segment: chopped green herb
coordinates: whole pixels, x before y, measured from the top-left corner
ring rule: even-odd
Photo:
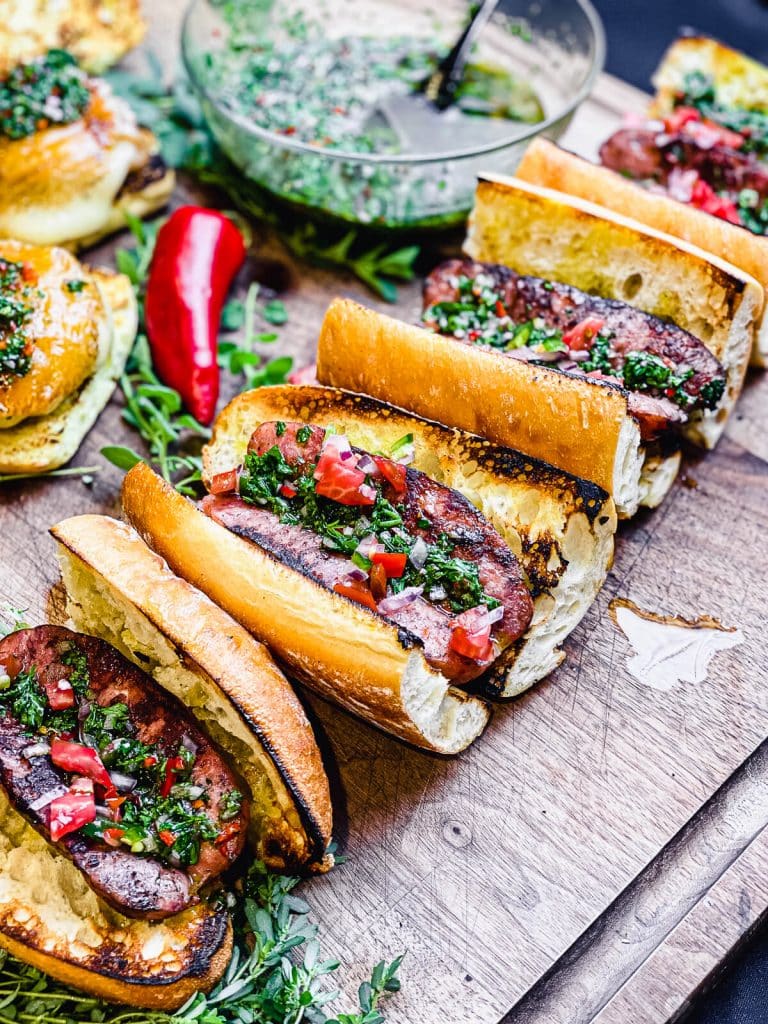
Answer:
[[[286,428],[286,424],[279,420],[276,424],[276,436],[281,437],[285,432]]]
[[[311,431],[310,427],[305,425],[305,426],[300,427],[296,433],[296,438],[298,443],[303,445],[307,443],[311,436]]]
[[[277,326],[285,324],[288,320],[288,313],[283,301],[274,299],[267,302],[263,308],[262,315],[267,322]]]
[[[228,821],[235,818],[239,814],[241,810],[244,795],[237,790],[230,790],[223,795],[219,804],[219,816],[222,821]]]
[[[32,343],[24,331],[24,327],[32,312],[32,308],[28,301],[31,296],[31,288],[25,285],[25,269],[23,264],[0,258],[0,388],[9,387],[14,379],[25,376],[31,368],[32,356]]]
[[[65,287],[69,292],[77,294],[83,291],[86,286],[86,282],[84,280],[75,279],[66,282]]]
[[[40,729],[43,722],[47,705],[47,700],[38,680],[35,667],[18,673],[7,688],[0,695],[0,707],[10,708],[12,715],[32,733]]]
[[[73,123],[84,114],[91,100],[86,77],[70,54],[62,50],[50,50],[46,55],[15,67],[0,83],[0,133],[13,140],[24,138],[52,125]]]

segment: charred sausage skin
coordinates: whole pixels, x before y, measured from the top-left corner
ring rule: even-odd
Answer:
[[[183,744],[196,751],[188,782],[205,790],[207,815],[215,822],[220,819],[222,797],[231,791],[243,792],[238,778],[184,706],[106,642],[53,625],[15,631],[0,642],[0,674],[7,674],[12,681],[22,673],[33,672],[42,696],[55,690],[61,680],[73,679],[72,651],[84,656],[87,669],[87,703],[104,709],[119,704],[128,706],[133,738],[169,756]],[[248,815],[248,804],[243,798],[238,813],[228,821],[217,842],[202,842],[197,860],[184,870],[118,845],[117,849],[74,830],[53,844],[73,861],[99,896],[112,907],[130,918],[161,919],[180,912],[199,900],[199,889],[213,882],[241,853],[245,840]],[[0,782],[14,805],[41,834],[51,841],[48,797],[65,794],[74,774],[54,765],[50,754],[35,754],[35,746],[45,746],[52,736],[43,729],[33,732],[13,715],[10,707],[0,701]],[[63,738],[77,741],[83,737],[66,734]]]

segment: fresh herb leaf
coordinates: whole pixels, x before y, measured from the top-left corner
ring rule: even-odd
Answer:
[[[284,303],[280,300],[276,299],[272,299],[265,304],[262,311],[262,315],[267,322],[276,326],[280,326],[284,324],[288,321],[288,313]]]
[[[7,483],[11,483],[22,480],[29,479],[62,478],[73,477],[81,477],[84,483],[90,483],[92,476],[99,473],[102,467],[97,466],[90,466],[88,467],[70,467],[39,473],[7,474],[0,475],[0,484]]]

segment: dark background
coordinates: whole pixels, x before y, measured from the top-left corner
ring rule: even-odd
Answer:
[[[606,70],[650,92],[650,78],[668,44],[682,27],[688,27],[735,47],[768,64],[768,0],[616,0],[592,0],[604,21],[608,45]],[[692,1009],[685,1024],[768,1024],[768,926],[763,925],[726,972],[718,985]]]

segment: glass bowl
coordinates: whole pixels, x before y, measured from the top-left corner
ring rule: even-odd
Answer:
[[[309,40],[349,37],[407,37],[426,46],[437,41],[445,50],[457,39],[469,10],[464,0],[246,0],[193,0],[186,15],[182,37],[182,57],[210,129],[222,149],[261,195],[266,192],[302,210],[376,228],[413,229],[448,227],[462,222],[471,207],[476,179],[481,172],[512,173],[529,141],[539,134],[555,140],[562,134],[603,66],[605,47],[601,21],[588,0],[501,0],[492,19],[480,32],[474,59],[511,71],[533,87],[545,115],[537,124],[505,121],[489,143],[462,145],[461,129],[447,142],[418,145],[402,152],[358,152],[354,149],[324,148],[258,124],[233,98],[228,62],[223,64],[232,31],[239,46],[282,45],[298,23]],[[239,21],[233,26],[231,11],[236,10]]]

